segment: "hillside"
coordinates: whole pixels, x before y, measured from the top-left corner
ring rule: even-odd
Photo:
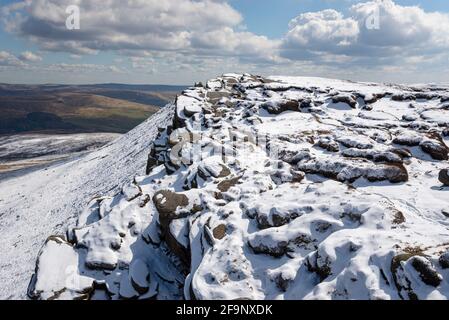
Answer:
[[[33,253],[38,257],[27,295],[34,299],[336,299],[447,299],[449,295],[449,257],[448,166],[449,88],[434,86],[405,86],[362,83],[317,78],[283,77],[264,78],[250,75],[228,74],[208,82],[206,87],[186,89],[173,105],[123,139],[90,157],[114,154],[91,167],[91,158],[79,159],[56,176],[48,176],[58,194],[44,193],[31,197],[32,191],[20,190],[25,199],[15,197],[13,193],[38,176],[12,181],[5,199],[9,219],[2,217],[2,224],[29,207],[36,213],[25,215],[30,218],[47,211],[59,219],[58,227],[41,226],[32,238],[50,236],[38,253],[38,243],[27,250],[27,266]],[[3,232],[7,240],[2,252],[9,252],[14,232],[33,221],[12,223]],[[5,283],[15,266],[13,255],[7,254],[4,261],[13,261],[3,267],[1,283]],[[86,165],[94,184],[81,183],[79,174]],[[105,173],[112,160],[115,179],[127,184],[111,182]],[[145,142],[149,148],[131,142],[134,138]],[[149,154],[144,175],[143,153]],[[162,129],[148,131],[150,123]],[[20,275],[21,282],[26,276],[26,267]],[[138,163],[132,152],[139,152]]]
[[[0,244],[0,299],[24,299],[26,295],[26,289],[29,282],[29,274],[33,272],[36,255],[49,233],[62,233],[77,220],[81,208],[85,206],[89,200],[100,195],[112,195],[119,191],[121,186],[132,180],[135,175],[143,174],[151,142],[157,135],[159,126],[165,127],[171,119],[171,108],[162,110],[130,132],[93,153],[85,154],[75,159],[63,162],[17,177],[0,181],[0,229],[2,236],[2,240]]]
[[[173,100],[180,87],[176,86],[153,86],[111,85],[85,85],[81,86],[49,85],[34,86],[20,85],[10,85],[2,84],[0,88],[0,134],[8,134],[24,132],[42,132],[63,131],[67,133],[92,132],[104,132],[125,133],[133,128],[155,113],[162,107]]]

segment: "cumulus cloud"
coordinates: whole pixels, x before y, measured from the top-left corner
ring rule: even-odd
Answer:
[[[347,46],[356,41],[359,34],[359,26],[356,20],[352,18],[344,18],[343,14],[331,9],[322,11],[305,13],[298,16],[289,23],[289,30],[284,42],[285,48],[306,48],[309,50],[340,51],[341,48]]]
[[[3,13],[3,20],[8,30],[38,42],[42,49],[54,51],[65,51],[75,54],[94,54],[100,51],[111,50],[119,50],[140,51],[144,50],[183,51],[193,54],[204,54],[225,55],[231,52],[235,55],[249,55],[265,57],[269,56],[275,44],[265,37],[238,31],[242,20],[241,14],[224,1],[210,0],[138,0],[112,0],[102,1],[76,0],[35,0],[31,1],[23,1],[21,5],[8,6]],[[80,7],[81,30],[67,30],[66,25],[67,14],[65,9],[74,3]]]
[[[20,54],[19,59],[25,62],[37,62],[42,61],[42,57],[30,51],[25,51]]]
[[[0,66],[5,67],[14,67],[23,66],[24,64],[21,60],[14,55],[9,52],[5,51],[0,51]]]
[[[301,14],[290,22],[289,30],[283,40],[282,47],[282,55],[291,59],[318,59],[329,54],[362,59],[367,57],[377,59],[400,57],[414,55],[433,55],[436,51],[449,50],[449,15],[436,12],[426,12],[418,6],[403,6],[395,4],[392,0],[375,0],[354,5],[350,8],[348,17],[334,10],[331,10]]]

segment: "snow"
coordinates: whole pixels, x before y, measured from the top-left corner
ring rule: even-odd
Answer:
[[[99,150],[70,161],[56,164],[41,170],[32,172],[18,177],[0,181],[0,229],[3,235],[0,247],[0,281],[2,289],[0,295],[1,299],[26,297],[26,291],[39,249],[50,234],[64,234],[68,227],[75,224],[79,214],[92,198],[108,194],[113,195],[120,191],[121,186],[131,181],[137,175],[144,172],[145,164],[151,142],[158,132],[157,127],[165,127],[172,119],[172,109],[168,108],[162,111],[129,133]]]
[[[449,298],[449,270],[446,263],[449,246],[449,217],[444,213],[449,204],[448,191],[438,180],[439,171],[447,168],[447,152],[442,135],[447,126],[424,117],[419,121],[410,121],[409,112],[419,115],[428,110],[434,110],[442,104],[434,95],[447,95],[447,88],[436,90],[423,86],[418,93],[412,87],[343,81],[318,78],[284,77],[262,78],[250,75],[228,74],[208,82],[206,87],[187,89],[168,110],[174,110],[174,120],[162,112],[159,116],[166,118],[166,129],[148,136],[144,129],[136,132],[155,142],[145,151],[151,155],[147,176],[142,172],[144,164],[134,172],[122,171],[128,180],[105,197],[100,190],[94,200],[88,199],[74,228],[66,221],[71,236],[63,246],[43,246],[34,278],[41,287],[30,286],[30,294],[37,299],[46,299],[61,288],[65,275],[59,272],[53,281],[47,281],[51,268],[65,269],[58,257],[60,252],[77,262],[75,276],[105,284],[106,297],[112,299],[148,298],[169,299],[443,299]],[[104,297],[96,285],[90,288],[87,299]],[[68,289],[59,299],[70,299],[83,288]],[[426,90],[432,91],[427,98],[413,100]],[[149,119],[159,124],[161,119]]]
[[[62,240],[57,238],[53,238],[48,240],[42,249],[40,256],[39,254],[40,275],[35,285],[36,291],[44,292],[42,298],[47,299],[57,298],[62,293],[68,297],[72,297],[81,296],[92,284],[93,280],[78,274],[77,273],[78,256],[73,247]]]
[[[70,134],[46,134],[28,133],[26,134],[5,135],[0,137],[0,179],[3,180],[9,177],[18,176],[25,172],[41,169],[51,163],[77,157],[100,148],[121,136],[119,134],[109,133],[92,133]]]

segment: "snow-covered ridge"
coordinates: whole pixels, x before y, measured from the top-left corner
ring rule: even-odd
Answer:
[[[133,180],[134,176],[144,174],[148,153],[152,142],[159,132],[157,127],[165,127],[172,122],[173,114],[173,107],[164,109],[125,135],[94,152],[82,155],[75,159],[57,163],[41,170],[36,171],[14,178],[0,180],[0,230],[2,237],[0,244],[0,299],[25,299],[30,276],[34,269],[36,256],[49,234],[63,234],[67,228],[75,224],[81,211],[92,198],[104,195],[113,195],[120,191],[123,185]]]
[[[448,162],[449,91],[446,87],[427,86],[411,87],[310,78],[279,77],[265,78],[248,75],[228,74],[183,92],[173,104],[174,116],[169,126],[161,130],[152,144],[145,175],[138,176],[113,197],[100,197],[93,199],[78,218],[77,226],[68,230],[66,237],[52,235],[41,250],[27,294],[34,299],[401,299],[447,299],[449,295],[449,192]]]

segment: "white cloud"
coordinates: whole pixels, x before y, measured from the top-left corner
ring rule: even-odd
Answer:
[[[368,57],[372,59],[388,58],[392,59],[412,55],[433,55],[437,51],[449,50],[449,15],[436,12],[426,12],[418,6],[403,6],[395,4],[392,0],[375,0],[354,5],[349,10],[350,14],[346,17],[341,13],[334,10],[326,10],[318,12],[301,14],[290,22],[289,30],[283,41],[282,48],[282,55],[291,59],[308,59],[320,61],[320,57],[324,54],[335,54],[353,58],[353,62]],[[367,20],[377,13],[379,28],[367,28]]]
[[[239,31],[243,19],[240,13],[231,7],[226,1],[212,0],[110,0],[102,1],[76,0],[34,0],[22,2],[21,6],[10,7],[4,10],[3,20],[10,31],[38,42],[42,49],[53,51],[65,51],[75,54],[93,54],[107,50],[119,50],[138,51],[151,50],[170,51],[174,50],[203,55],[213,54],[218,55],[251,55],[265,58],[273,50],[274,44],[265,37]],[[81,30],[67,30],[65,22],[68,16],[65,11],[68,5],[75,4],[80,6]]]
[[[25,62],[38,62],[42,61],[42,57],[30,51],[25,51],[20,54],[19,59]]]
[[[5,67],[13,67],[24,66],[25,64],[18,58],[14,55],[9,52],[5,51],[0,51],[0,66]]]
[[[306,48],[310,50],[337,50],[339,47],[346,46],[356,40],[359,33],[359,27],[357,21],[351,18],[344,18],[343,14],[331,9],[322,11],[305,13],[298,16],[289,23],[289,30],[286,36],[285,41],[285,46],[295,48],[296,46]]]

